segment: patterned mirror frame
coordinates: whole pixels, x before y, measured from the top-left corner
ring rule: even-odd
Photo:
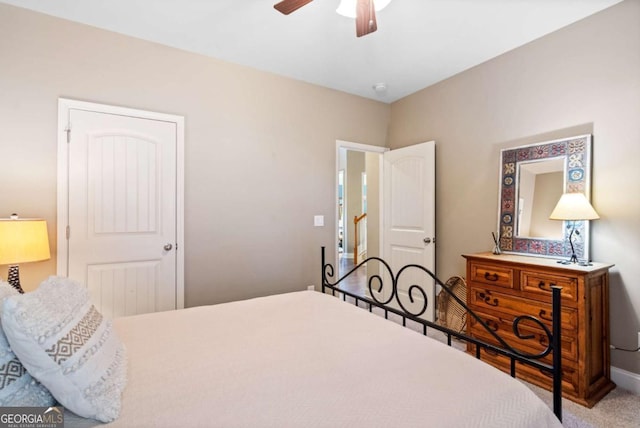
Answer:
[[[508,149],[502,149],[501,154],[501,159],[498,230],[499,234],[500,249],[504,252],[557,258],[571,257],[571,247],[568,239],[572,222],[563,222],[564,238],[560,240],[541,238],[515,237],[514,233],[516,219],[519,163],[555,158],[564,157],[564,193],[583,193],[590,201],[591,139],[591,135],[578,136]],[[579,221],[574,224],[578,233],[573,235],[573,243],[577,257],[581,260],[589,260],[589,221]]]

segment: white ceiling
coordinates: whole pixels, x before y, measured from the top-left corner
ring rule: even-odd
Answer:
[[[166,45],[244,65],[384,102],[394,101],[615,4],[622,0],[395,0],[385,9],[377,13],[378,31],[362,38],[355,37],[355,21],[334,13],[340,0],[316,0],[286,17],[271,7],[276,0],[1,0],[7,3]],[[378,83],[386,83],[387,90],[378,94],[372,87]]]

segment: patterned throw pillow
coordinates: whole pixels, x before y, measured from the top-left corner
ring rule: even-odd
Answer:
[[[23,406],[27,407],[36,406],[52,406],[55,401],[47,389],[38,382],[29,374],[13,352],[10,347],[4,332],[0,328],[0,407],[10,406]],[[20,296],[17,290],[8,283],[4,281],[0,280],[0,301],[9,296]]]
[[[88,290],[70,279],[52,276],[41,284],[37,290],[20,296],[11,296],[4,300],[1,319],[8,339],[15,353],[31,375],[40,381],[64,407],[81,416],[109,423],[120,415],[121,395],[126,383],[126,368],[125,349],[113,330],[111,323],[102,316],[91,303]]]

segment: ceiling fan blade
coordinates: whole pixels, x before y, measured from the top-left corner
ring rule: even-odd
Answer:
[[[357,38],[374,32],[377,30],[377,24],[373,0],[358,0],[356,10],[356,30]]]
[[[274,5],[274,8],[280,12],[287,15],[295,11],[305,5],[311,2],[313,0],[284,0]]]

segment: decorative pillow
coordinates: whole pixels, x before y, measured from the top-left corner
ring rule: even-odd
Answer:
[[[42,283],[37,290],[24,295],[7,297],[3,303],[2,324],[13,350],[30,374],[41,382],[64,407],[81,416],[109,423],[119,416],[121,405],[121,394],[126,382],[126,368],[125,349],[113,330],[111,323],[102,316],[91,303],[88,290],[70,279],[52,276]]]
[[[23,406],[27,407],[40,406],[51,406],[56,402],[48,390],[37,381],[29,374],[13,352],[10,347],[4,332],[0,328],[0,407],[10,406]],[[20,296],[19,292],[8,283],[0,279],[0,301],[9,296]]]

